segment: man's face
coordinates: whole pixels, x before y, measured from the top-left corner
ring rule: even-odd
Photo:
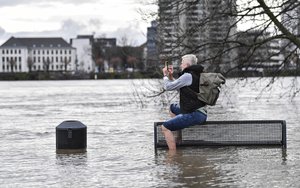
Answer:
[[[180,67],[182,71],[189,66],[189,65],[187,61],[188,60],[184,60],[184,58],[181,63]]]

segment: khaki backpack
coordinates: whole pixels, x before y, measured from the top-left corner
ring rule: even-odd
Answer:
[[[222,74],[218,73],[202,73],[200,74],[199,89],[199,93],[197,93],[197,95],[198,99],[204,102],[208,105],[215,105],[217,100],[219,96],[221,84],[225,84],[225,78]]]

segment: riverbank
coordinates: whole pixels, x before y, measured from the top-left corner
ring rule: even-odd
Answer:
[[[143,71],[141,72],[128,72],[100,73],[94,74],[96,73],[78,73],[72,74],[74,73],[54,72],[41,72],[19,73],[0,73],[0,80],[77,80],[100,79],[133,79],[156,78],[161,78],[162,76],[161,72],[157,71]],[[231,72],[227,74],[223,74],[228,78],[247,77],[281,77],[296,76],[300,76],[300,70],[282,70],[275,72],[267,71],[263,72],[251,71],[239,71]]]
[[[159,78],[161,77],[160,73],[156,72],[132,72],[112,73],[100,73],[96,74],[92,73],[89,74],[85,73],[79,73],[71,74],[73,73],[52,72],[47,73],[45,72],[32,72],[28,73],[0,73],[0,80],[76,80],[99,79],[132,79],[153,78]]]

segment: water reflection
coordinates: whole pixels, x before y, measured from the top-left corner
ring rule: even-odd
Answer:
[[[280,168],[275,168],[272,166],[286,165],[286,150],[278,147],[225,147],[199,148],[188,147],[186,148],[181,148],[175,152],[162,149],[157,150],[156,162],[162,170],[158,175],[162,179],[170,183],[171,187],[200,187],[221,186],[219,187],[245,186],[249,185],[249,180],[253,180],[252,185],[257,185],[257,178],[265,174],[264,172],[267,168],[271,171],[280,171]],[[264,158],[259,157],[264,155]]]
[[[280,164],[285,165],[286,165],[287,157],[287,149],[282,149],[282,163]]]
[[[81,154],[56,154],[56,162],[57,174],[58,176],[56,180],[60,186],[64,187],[81,187],[82,182],[85,182],[88,176],[87,159],[87,155],[88,154],[85,153]]]
[[[165,172],[159,176],[163,179],[168,179],[171,183],[172,187],[210,187],[212,182],[216,183],[221,181],[217,179],[220,175],[220,173],[213,163],[209,159],[211,154],[208,149],[190,148],[181,148],[176,151],[160,150],[158,151],[157,160],[157,164],[165,167]]]
[[[56,154],[56,163],[57,165],[66,166],[86,166],[87,162],[87,153],[78,153],[74,154]]]

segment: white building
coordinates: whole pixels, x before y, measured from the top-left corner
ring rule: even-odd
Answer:
[[[92,46],[93,40],[94,40],[92,35],[80,35],[76,37],[78,38],[72,39],[71,38],[71,43],[72,47],[76,48],[77,55],[76,53],[77,61],[77,70],[81,72],[85,72],[87,73],[94,72],[95,70],[95,64],[92,58]]]
[[[72,72],[76,71],[76,49],[74,48],[63,39],[61,38],[18,38],[12,37],[0,46],[0,72],[19,72],[42,71],[65,71]]]

